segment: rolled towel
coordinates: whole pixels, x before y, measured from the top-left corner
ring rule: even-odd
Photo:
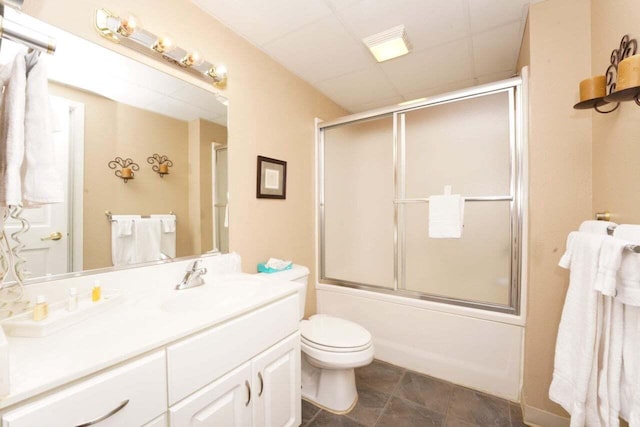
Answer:
[[[22,188],[21,171],[23,163],[25,146],[25,132],[24,128],[26,95],[26,67],[24,54],[18,54],[14,60],[10,75],[5,87],[2,109],[2,133],[0,137],[0,205],[4,206],[19,205],[22,201]]]
[[[26,106],[24,123],[25,141],[25,162],[23,170],[23,203],[25,207],[37,207],[45,204],[62,203],[64,199],[61,177],[55,167],[54,146],[51,111],[48,93],[48,79],[45,62],[39,57],[29,57],[33,65],[28,73],[26,88]]]
[[[289,267],[292,263],[292,261],[288,261],[275,258],[269,258],[267,262],[266,261],[265,266],[271,269],[278,270],[283,270]]]

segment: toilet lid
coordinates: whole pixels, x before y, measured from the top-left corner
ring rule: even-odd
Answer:
[[[340,349],[362,347],[369,345],[371,341],[371,334],[363,327],[353,322],[339,318],[327,315],[314,315],[308,320],[302,321],[300,327],[301,336],[307,343],[316,344],[323,347],[328,347]]]

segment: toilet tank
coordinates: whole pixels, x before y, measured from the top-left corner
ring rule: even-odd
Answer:
[[[259,273],[262,277],[278,280],[288,281],[301,284],[298,289],[300,304],[300,312],[299,317],[301,320],[304,316],[308,279],[310,272],[308,268],[304,266],[294,264],[291,269],[281,271],[273,273]]]

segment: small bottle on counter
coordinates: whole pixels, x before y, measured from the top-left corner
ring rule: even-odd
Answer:
[[[36,304],[33,310],[33,321],[40,321],[46,319],[49,313],[49,307],[44,295],[38,295],[36,299]]]
[[[77,310],[78,306],[78,302],[77,289],[75,288],[69,288],[68,291],[68,297],[67,310],[71,312]]]
[[[101,297],[101,288],[100,281],[96,280],[94,284],[94,286],[92,290],[92,302],[96,302],[100,301]]]

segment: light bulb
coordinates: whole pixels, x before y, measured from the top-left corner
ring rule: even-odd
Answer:
[[[120,19],[120,25],[117,32],[126,37],[131,36],[136,30],[139,26],[139,22],[137,18],[133,15],[127,15]]]
[[[218,65],[220,66],[215,67],[215,72],[219,77],[224,78],[227,74],[227,70],[226,66],[222,65]]]
[[[193,66],[197,66],[203,63],[204,61],[202,57],[198,51],[193,51],[189,53],[181,60],[182,64],[188,67]]]
[[[170,36],[164,35],[157,40],[152,47],[154,50],[160,53],[163,53],[171,50],[174,46],[173,40]]]

